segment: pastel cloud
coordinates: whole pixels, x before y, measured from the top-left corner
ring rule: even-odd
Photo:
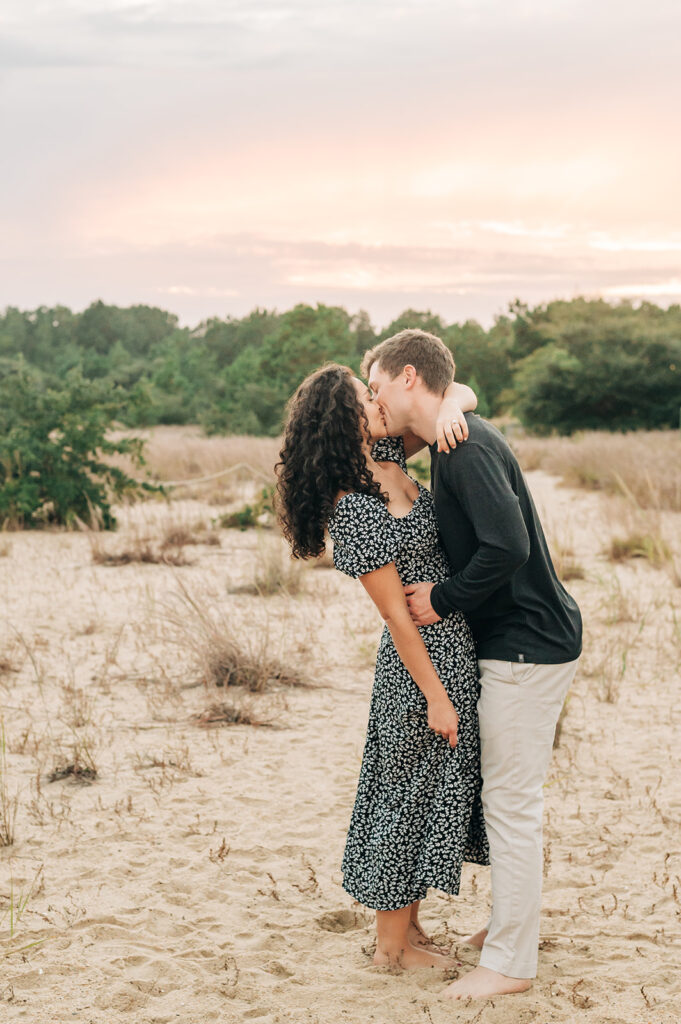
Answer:
[[[538,300],[583,291],[618,296],[618,289],[667,287],[679,278],[681,211],[676,200],[681,144],[674,129],[681,92],[676,60],[681,10],[668,0],[656,3],[654,20],[633,0],[588,5],[584,0],[425,0],[391,3],[386,0],[253,0],[137,0],[7,0],[0,97],[10,158],[0,168],[1,303],[32,305],[60,300],[79,307],[100,295],[113,302],[165,302],[185,319],[300,301],[341,301],[351,309],[364,305],[380,323],[408,304],[433,306],[446,316],[489,318],[515,296]]]

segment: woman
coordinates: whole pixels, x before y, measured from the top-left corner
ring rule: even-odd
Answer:
[[[345,367],[331,363],[307,377],[291,400],[278,469],[278,508],[281,525],[295,557],[314,557],[323,553],[326,528],[334,543],[334,566],[360,580],[387,622],[379,646],[367,734],[356,798],[343,859],[343,888],[360,903],[376,910],[377,946],[373,963],[407,967],[448,966],[452,962],[434,950],[417,922],[419,905],[431,886],[457,895],[463,859],[488,864],[488,852],[480,799],[477,662],[471,633],[460,612],[419,630],[411,620],[402,585],[425,579],[439,581],[451,574],[438,535],[431,492],[407,475],[403,439],[386,439],[385,426],[368,388]],[[447,393],[472,396],[468,409],[476,405],[473,393],[452,383]]]

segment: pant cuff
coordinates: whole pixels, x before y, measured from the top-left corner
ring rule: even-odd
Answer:
[[[516,961],[511,957],[506,956],[499,952],[490,951],[486,952],[483,945],[479,965],[508,977],[520,979],[534,979],[537,975],[537,961]]]

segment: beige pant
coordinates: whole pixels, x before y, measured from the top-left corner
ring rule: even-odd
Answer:
[[[478,704],[481,740],[482,800],[490,848],[492,912],[479,964],[511,977],[531,978],[536,977],[537,965],[543,860],[542,845],[543,786],[551,758],[556,724],[569,687],[574,677],[577,661],[559,664],[530,664],[481,659],[479,663],[481,679],[481,692]]]

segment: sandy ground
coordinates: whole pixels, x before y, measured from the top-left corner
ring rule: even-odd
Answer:
[[[599,496],[564,489],[538,471],[528,477],[555,544],[572,548],[587,577],[567,584],[582,606],[586,625],[585,650],[546,787],[544,908],[538,979],[530,992],[483,1003],[453,1004],[440,996],[447,979],[435,970],[396,975],[372,966],[373,919],[341,890],[339,868],[364,739],[374,652],[381,624],[360,585],[329,569],[305,570],[306,592],[297,597],[256,597],[228,592],[247,577],[259,544],[253,532],[221,531],[221,545],[186,548],[193,565],[94,566],[87,535],[66,533],[8,534],[8,553],[0,559],[0,690],[7,747],[5,785],[19,795],[14,844],[0,850],[0,1018],[42,1024],[136,1022],[147,1024],[257,1021],[266,1024],[506,1022],[676,1022],[681,1019],[681,843],[679,666],[681,662],[681,594],[664,572],[638,560],[616,568],[600,554],[616,507]],[[227,615],[234,629],[255,638],[267,634],[272,649],[308,672],[313,688],[272,690],[250,698],[252,711],[275,728],[235,725],[206,729],[191,716],[231,694],[200,683],[187,642],[172,643],[171,608],[179,609],[191,634],[189,607],[174,599],[183,586],[208,614]],[[456,948],[464,971],[478,958],[460,939],[487,920],[490,869],[467,867],[459,898],[430,894],[422,918],[436,938]],[[216,508],[188,503],[170,513],[152,503],[125,513],[126,530],[105,540],[108,547],[125,540],[127,529],[158,531],[167,515],[209,519]],[[73,758],[74,746],[89,748],[99,775],[92,784],[48,780],[49,772]]]

